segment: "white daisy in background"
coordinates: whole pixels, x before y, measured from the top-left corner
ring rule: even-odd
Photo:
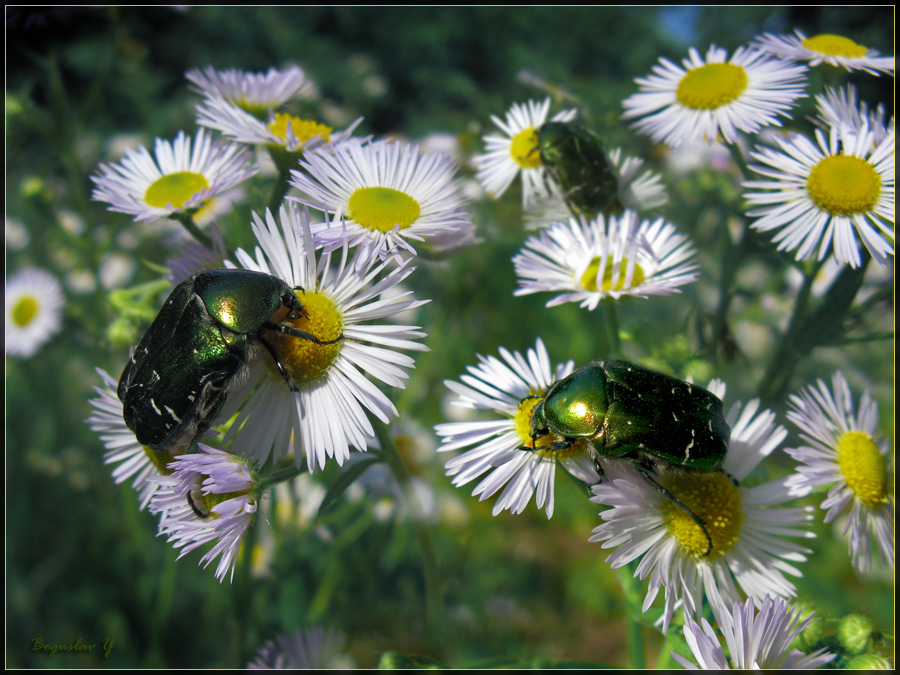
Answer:
[[[256,116],[265,116],[269,110],[277,108],[292,98],[308,84],[301,67],[292,66],[284,70],[271,68],[266,72],[252,73],[234,69],[218,71],[211,66],[202,69],[190,69],[185,76],[193,85],[194,90],[205,98],[211,99],[218,98],[235,105]]]
[[[182,549],[178,558],[209,542],[217,542],[200,560],[205,568],[215,559],[221,556],[215,575],[220,582],[228,575],[232,578],[243,535],[254,520],[261,495],[252,471],[246,460],[203,444],[198,444],[198,452],[179,456],[168,465],[171,475],[149,478],[159,485],[151,498],[149,508],[151,513],[160,514],[159,536],[166,536],[173,547]]]
[[[572,372],[574,364],[571,360],[553,368],[543,342],[538,338],[535,349],[529,349],[526,356],[500,348],[501,358],[478,356],[479,365],[467,367],[469,374],[461,376],[462,383],[446,380],[445,385],[458,396],[451,405],[480,410],[489,410],[502,417],[496,420],[457,422],[436,425],[435,430],[442,439],[441,453],[471,448],[446,462],[446,471],[455,486],[462,486],[490,471],[472,492],[483,501],[503,489],[493,508],[494,516],[507,509],[514,513],[522,513],[534,494],[537,508],[546,507],[547,518],[552,517],[554,505],[554,482],[557,463],[578,479],[588,484],[596,483],[599,478],[588,455],[580,450],[551,450],[552,439],[548,436],[539,439],[537,450],[521,450],[522,445],[534,447],[530,434],[532,411],[550,385]]]
[[[546,122],[550,107],[550,97],[541,102],[531,100],[524,104],[514,104],[506,114],[505,121],[495,116],[490,117],[505,135],[489,135],[484,137],[486,152],[474,159],[478,170],[477,177],[491,197],[499,198],[511,184],[517,175],[521,174],[523,186],[523,206],[529,209],[534,203],[551,198],[554,185],[546,179],[546,171],[541,165],[537,134],[540,127]],[[577,116],[577,110],[569,109],[557,114],[550,120],[556,122],[569,122]]]
[[[291,159],[294,163],[304,153],[327,145],[340,143],[348,139],[362,120],[358,118],[344,130],[336,133],[332,127],[311,119],[303,118],[286,113],[272,113],[263,121],[240,107],[221,98],[207,98],[197,106],[198,124],[219,131],[237,142],[252,145],[267,145],[271,150],[291,152]]]
[[[204,207],[210,199],[232,188],[258,172],[248,149],[236,144],[213,141],[211,136],[202,129],[197,132],[192,148],[191,139],[180,131],[173,143],[157,138],[155,145],[155,160],[144,146],[137,151],[129,150],[119,164],[100,164],[101,174],[90,177],[95,186],[92,199],[110,203],[110,210],[134,215],[137,222],[145,222],[179,213],[190,213]]]
[[[697,276],[696,252],[685,235],[677,234],[674,226],[662,220],[638,222],[637,214],[628,210],[620,216],[599,217],[589,221],[582,217],[571,217],[566,221],[558,222],[528,239],[522,251],[512,258],[520,287],[513,294],[517,296],[541,292],[561,293],[546,303],[548,307],[568,302],[578,302],[583,307],[593,311],[606,295],[617,300],[624,296],[664,295],[679,292],[678,287],[694,281]]]
[[[768,180],[746,181],[742,185],[755,191],[743,195],[750,205],[762,207],[748,210],[748,215],[757,218],[752,227],[761,231],[780,230],[774,238],[779,250],[796,251],[797,260],[804,260],[815,254],[820,261],[834,244],[834,257],[837,262],[857,267],[862,264],[857,235],[875,260],[882,265],[888,265],[887,256],[893,256],[895,205],[894,172],[895,168],[894,133],[892,128],[876,147],[873,132],[865,123],[859,130],[853,131],[848,126],[832,127],[828,134],[816,129],[816,144],[799,134],[774,139],[780,149],[760,147],[750,155],[760,163],[749,167]]]
[[[385,258],[402,250],[416,254],[412,242],[438,241],[446,249],[455,238],[465,238],[471,235],[471,219],[455,176],[457,165],[452,159],[440,153],[419,154],[418,146],[385,140],[365,143],[358,139],[352,139],[343,144],[306,156],[301,163],[303,171],[291,171],[291,185],[305,194],[303,198],[292,198],[314,208],[343,214],[343,227],[330,227],[325,223],[313,226],[314,235],[329,249],[342,246],[344,241]]]
[[[766,596],[757,612],[751,598],[743,603],[735,602],[731,612],[724,606],[713,607],[713,612],[731,658],[726,657],[716,633],[706,619],[701,619],[701,626],[688,617],[683,629],[685,638],[697,663],[691,661],[674,652],[670,652],[673,658],[687,669],[813,669],[830,662],[836,655],[821,649],[807,655],[797,649],[791,649],[794,639],[816,619],[814,613],[801,621],[801,610],[782,599]]]
[[[147,478],[169,473],[166,465],[175,459],[167,452],[160,452],[147,448],[138,442],[134,434],[124,421],[122,404],[117,395],[117,381],[99,367],[97,371],[103,381],[103,387],[94,387],[98,397],[88,400],[94,412],[86,421],[93,431],[97,433],[107,450],[104,456],[104,464],[117,465],[111,473],[117,485],[132,477],[132,486],[138,494],[141,510],[147,507],[159,485]]]
[[[803,438],[809,445],[785,449],[801,465],[787,483],[799,494],[806,494],[818,487],[831,486],[827,498],[820,506],[827,511],[825,522],[830,523],[840,515],[848,515],[843,534],[849,533],[849,547],[854,566],[861,572],[866,573],[872,566],[873,539],[885,565],[894,568],[894,544],[893,489],[890,468],[887,463],[888,441],[878,437],[878,407],[867,390],[862,397],[858,412],[854,412],[853,396],[843,374],[837,371],[832,378],[832,390],[822,381],[791,397],[788,419],[801,429]]]
[[[682,61],[683,68],[664,58],[653,68],[654,74],[644,78],[636,78],[641,90],[623,101],[625,119],[642,118],[634,124],[635,128],[672,147],[700,141],[712,142],[720,138],[730,144],[738,140],[739,132],[754,133],[768,125],[782,126],[778,116],[791,117],[787,112],[804,93],[806,68],[768,57],[761,52],[739,47],[729,60],[726,50],[712,46],[703,59],[694,47],[689,50],[689,58]]]
[[[890,122],[886,123],[886,112],[883,104],[879,104],[875,110],[870,111],[866,102],[858,102],[856,89],[852,84],[845,87],[837,89],[826,86],[825,94],[816,95],[817,109],[820,117],[813,121],[828,130],[832,127],[847,127],[844,133],[855,134],[863,133],[867,129],[872,132],[873,145],[878,146],[887,136],[888,132],[894,129],[894,119],[892,115]]]
[[[311,341],[284,334],[267,333],[265,338],[278,354],[297,390],[292,392],[266,353],[254,363],[246,388],[257,387],[228,432],[228,438],[236,435],[240,447],[252,449],[260,464],[292,452],[299,466],[305,456],[310,472],[324,466],[327,459],[333,456],[340,465],[349,457],[349,446],[364,452],[375,435],[366,411],[385,423],[398,412],[390,400],[368,377],[401,389],[415,360],[397,350],[428,351],[427,347],[417,341],[426,335],[414,326],[378,322],[429,302],[413,300],[410,292],[389,296],[381,295],[406,278],[415,269],[406,264],[398,266],[358,253],[352,258],[346,245],[333,262],[332,254],[315,250],[309,224],[309,215],[292,204],[279,209],[280,227],[269,210],[264,221],[254,213],[253,232],[259,244],[253,257],[239,248],[235,258],[242,267],[276,276],[292,286],[304,288],[298,295],[308,315],[292,321],[294,326],[326,341],[344,338],[333,344],[318,345]],[[228,402],[244,400],[239,394],[231,394]],[[331,226],[339,230],[340,222],[332,221]]]
[[[640,172],[644,160],[636,157],[624,156],[620,148],[615,148],[606,155],[617,178],[617,197],[611,202],[618,206],[638,212],[655,209],[667,203],[668,199],[660,175],[650,170]],[[554,194],[546,199],[536,201],[528,207],[525,216],[526,225],[534,230],[551,223],[566,219],[572,215],[562,194]]]
[[[33,355],[60,330],[62,321],[62,311],[65,305],[65,301],[60,284],[55,277],[43,270],[35,268],[26,268],[6,280],[5,305],[6,310],[5,339],[6,355],[28,358]]]
[[[345,646],[346,638],[340,631],[326,630],[318,626],[312,626],[305,629],[300,629],[289,635],[279,635],[259,649],[253,661],[248,664],[248,669],[316,669],[341,667],[346,668],[351,666],[345,663],[334,664],[336,658],[345,657],[341,653]]]
[[[862,70],[873,75],[879,75],[879,72],[894,74],[894,57],[881,56],[878,51],[856,43],[851,39],[833,34],[821,34],[808,38],[799,30],[795,28],[795,35],[775,35],[769,32],[753,40],[755,48],[783,59],[794,61],[808,61],[810,66],[817,66],[825,63],[837,67],[843,67],[849,71]]]
[[[785,478],[750,487],[738,487],[733,480],[741,481],[785,439],[787,430],[775,424],[774,412],[759,409],[759,400],[733,404],[726,417],[731,429],[730,445],[721,472],[662,471],[659,481],[704,521],[713,548],[707,556],[709,541],[698,524],[686,513],[661,494],[628,463],[611,461],[605,469],[607,481],[593,487],[593,502],[613,507],[600,513],[605,522],[596,528],[590,540],[617,549],[607,559],[614,570],[642,557],[634,576],[650,581],[643,608],[646,613],[655,600],[661,587],[664,591],[663,632],[667,631],[675,609],[682,605],[685,617],[699,616],[705,596],[712,607],[741,601],[741,591],[761,606],[767,595],[793,597],[797,589],[784,575],[802,576],[794,564],[805,561],[810,550],[782,538],[816,536],[805,528],[812,517],[811,508],[772,508],[795,498],[788,489]],[[724,395],[724,384],[715,380],[708,389],[722,399]]]

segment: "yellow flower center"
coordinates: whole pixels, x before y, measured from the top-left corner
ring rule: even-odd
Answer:
[[[678,86],[676,94],[677,100],[686,107],[699,110],[709,110],[718,108],[736,99],[746,88],[748,81],[747,74],[742,67],[728,63],[712,63],[692,69],[684,76]]]
[[[601,286],[602,291],[620,290],[624,287],[628,262],[626,258],[622,259],[619,265],[619,276],[614,287],[613,283],[613,272],[614,264],[612,259],[608,257],[604,271]],[[593,291],[599,290],[597,284],[597,277],[600,265],[600,257],[595,257],[581,278],[581,284],[586,290]],[[639,286],[645,280],[645,273],[639,264],[635,264],[632,281],[629,287],[633,288]]]
[[[30,324],[38,313],[40,306],[37,298],[29,295],[24,295],[17,301],[12,310],[12,319],[16,326],[20,327],[24,327]]]
[[[364,187],[356,190],[349,199],[349,217],[365,228],[382,232],[387,232],[399,225],[400,229],[404,229],[412,225],[418,218],[420,214],[420,206],[418,202],[407,194],[392,188],[382,187]]]
[[[869,211],[877,204],[881,190],[881,179],[873,166],[865,160],[855,156],[833,155],[824,158],[811,170],[807,183],[807,189],[811,199],[821,208],[833,214],[846,216]]]
[[[152,449],[147,446],[142,446],[145,454],[151,462],[162,475],[170,475],[174,471],[168,468],[168,464],[174,462],[174,456],[168,451],[157,451]]]
[[[696,515],[706,523],[705,528],[712,542],[712,549],[706,557],[709,543],[702,529],[690,515],[670,500],[664,498],[663,505],[664,521],[670,533],[678,542],[684,552],[698,560],[714,561],[729,551],[739,538],[743,519],[739,489],[725,473],[720,471],[703,473],[681,471],[667,474],[663,482],[664,486]]]
[[[528,127],[515,135],[512,139],[510,147],[510,153],[514,161],[521,167],[527,169],[533,169],[541,166],[540,155],[538,148],[538,136],[536,127]]]
[[[810,38],[807,38],[802,41],[803,46],[807,49],[831,56],[848,57],[862,57],[866,54],[867,48],[854,42],[848,38],[832,34],[821,34]]]
[[[145,194],[145,202],[151,207],[166,208],[169,203],[176,208],[180,208],[197,193],[210,187],[206,177],[201,174],[192,172],[178,172],[162,176],[150,185]]]
[[[267,331],[264,338],[274,349],[296,385],[312,382],[323,376],[337,358],[343,341],[325,345],[321,345],[307,339],[273,331]],[[308,291],[298,296],[308,316],[290,320],[286,318],[288,310],[284,308],[273,317],[273,322],[286,324],[311,334],[323,341],[335,340],[340,336],[343,325],[342,316],[335,304],[329,297],[318,291]],[[281,380],[281,376],[269,358],[268,360],[276,377]]]
[[[871,509],[878,507],[887,501],[887,470],[885,460],[871,436],[861,431],[854,431],[843,434],[838,443],[838,463],[848,485],[864,505]]]
[[[275,135],[287,142],[287,129],[289,124],[295,138],[303,143],[315,136],[321,136],[323,141],[328,142],[332,128],[311,120],[307,120],[292,116],[286,113],[277,113],[273,122],[268,125],[269,130]]]

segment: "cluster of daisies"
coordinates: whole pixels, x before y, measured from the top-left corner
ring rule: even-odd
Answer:
[[[402,324],[397,317],[425,304],[400,286],[413,271],[416,254],[446,255],[474,243],[474,228],[456,179],[453,159],[405,143],[349,137],[358,122],[339,133],[322,123],[278,110],[307,84],[300,68],[253,73],[207,69],[186,74],[203,98],[197,107],[199,124],[224,134],[217,140],[204,128],[192,139],[180,132],[173,143],[158,139],[153,155],[145,148],[129,152],[118,164],[103,164],[94,178],[94,198],[143,222],[166,216],[182,222],[198,240],[170,265],[170,278],[177,284],[208,267],[252,270],[273,276],[302,291],[301,299],[306,315],[295,320],[295,327],[330,344],[319,344],[279,333],[266,336],[295,387],[287,388],[282,371],[270,358],[251,358],[249,373],[228,395],[219,421],[231,421],[222,440],[229,453],[198,439],[197,452],[177,457],[144,448],[124,422],[115,379],[102,372],[89,424],[102,436],[116,482],[131,480],[144,507],[160,515],[160,532],[185,553],[212,542],[201,563],[219,560],[216,575],[221,580],[233,572],[243,533],[254,520],[260,498],[274,483],[257,469],[290,458],[298,471],[321,469],[331,459],[343,466],[352,449],[363,452],[374,443],[373,418],[386,424],[399,413],[380,385],[403,388],[415,361],[407,352],[426,351],[420,327]],[[201,232],[194,217],[260,170],[255,151],[268,153],[279,170],[281,195],[296,187],[277,209],[251,215],[255,250],[238,249],[229,257],[217,231]]]
[[[115,379],[103,372],[89,423],[102,437],[116,482],[131,481],[144,507],[160,515],[160,532],[184,553],[211,544],[200,563],[218,561],[216,577],[232,576],[242,538],[274,479],[259,472],[263,465],[291,459],[297,470],[315,471],[373,446],[373,417],[385,424],[399,413],[380,386],[403,387],[425,334],[397,317],[426,303],[400,287],[420,255],[447,257],[478,241],[451,158],[400,141],[353,137],[359,119],[339,129],[291,113],[289,104],[309,85],[300,68],[254,73],[205,69],[186,74],[201,99],[196,109],[200,131],[132,152],[94,175],[94,198],[142,222],[168,217],[180,221],[199,242],[170,267],[175,284],[210,266],[264,272],[304,290],[302,330],[337,341],[329,345],[277,335],[271,341],[296,389],[286,388],[283,374],[266,355],[256,358],[222,410],[224,452],[206,434],[192,454],[174,457],[144,448],[124,422]],[[436,425],[442,451],[455,453],[445,466],[456,487],[478,481],[473,494],[496,499],[494,512],[522,513],[532,499],[552,517],[557,465],[590,488],[592,502],[606,507],[590,539],[613,551],[608,560],[614,568],[638,561],[635,575],[648,581],[645,612],[663,590],[662,630],[667,631],[679,607],[685,616],[685,635],[700,664],[725,664],[722,650],[708,622],[697,623],[706,602],[712,607],[735,664],[759,667],[819,666],[833,656],[790,652],[792,639],[810,622],[787,604],[809,551],[811,509],[786,504],[829,485],[826,521],[842,520],[855,567],[869,570],[875,549],[886,565],[893,566],[893,489],[886,460],[888,446],[877,434],[877,408],[867,391],[857,412],[843,375],[793,396],[790,417],[809,445],[786,449],[801,465],[793,476],[757,484],[745,480],[787,439],[787,429],[757,400],[731,403],[726,414],[732,435],[722,471],[665,476],[666,486],[709,526],[708,535],[630,463],[604,460],[602,469],[579,447],[535,446],[529,431],[534,407],[551,385],[574,370],[572,361],[554,365],[539,338],[532,349],[480,358],[458,382],[447,381],[459,408],[493,415]],[[572,301],[589,310],[624,298],[676,293],[700,276],[695,248],[663,217],[641,215],[667,203],[660,177],[617,148],[604,154],[614,185],[607,212],[580,213],[543,157],[538,136],[546,123],[575,124],[574,109],[550,115],[550,99],[517,104],[494,122],[502,133],[485,136],[486,152],[475,158],[477,177],[490,197],[500,197],[521,175],[523,210],[535,231],[512,261],[519,283],[515,296],[549,291],[548,307]],[[750,152],[752,170],[766,179],[744,182],[754,229],[778,231],[774,241],[800,258],[833,256],[840,264],[863,265],[861,246],[883,266],[893,254],[894,124],[879,107],[871,111],[850,86],[819,95],[816,141],[792,131]],[[804,37],[766,35],[732,55],[712,46],[704,58],[694,49],[680,66],[664,59],[623,104],[636,129],[671,147],[718,141],[737,146],[767,127],[780,127],[804,92],[807,61],[893,74],[893,61],[836,36]],[[266,152],[278,175],[271,208],[251,216],[255,248],[228,253],[217,233],[200,231],[197,218],[262,170]],[[23,296],[12,310],[25,326],[35,311]],[[738,633],[758,646],[736,657]],[[724,400],[726,386],[715,379],[707,387]]]

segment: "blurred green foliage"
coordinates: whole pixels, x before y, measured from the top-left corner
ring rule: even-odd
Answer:
[[[422,571],[409,520],[378,519],[365,501],[344,500],[317,523],[276,528],[278,543],[265,575],[245,584],[219,584],[195,553],[176,563],[176,552],[156,536],[156,519],[139,511],[133,490],[112,484],[98,437],[84,424],[98,366],[118,376],[127,353],[108,344],[106,326],[115,318],[101,283],[78,293],[70,288],[63,332],[31,360],[6,360],[7,666],[17,668],[242,667],[264,641],[312,622],[343,630],[357,665],[371,667],[389,650],[428,655],[448,665],[510,662],[561,665],[555,659],[623,664],[626,604],[618,579],[587,535],[600,519],[576,486],[558,479],[556,516],[550,522],[532,506],[521,516],[490,516],[491,505],[450,487],[439,457],[422,469],[423,476],[462,515],[433,527],[445,613],[439,635],[425,634]],[[451,132],[467,153],[479,152],[492,115],[502,115],[512,102],[553,95],[556,109],[577,106],[591,126],[611,142],[647,157],[651,146],[618,121],[621,101],[661,55],[678,62],[691,44],[703,52],[711,42],[732,50],[764,31],[843,32],[888,54],[892,48],[892,7],[621,8],[609,7],[295,7],[243,8],[199,7],[7,7],[7,216],[25,224],[31,244],[7,253],[8,274],[27,265],[45,267],[67,280],[80,271],[94,275],[111,252],[125,250],[136,259],[159,263],[172,253],[172,242],[91,201],[89,177],[101,161],[112,161],[110,138],[137,133],[144,143],[194,128],[193,103],[183,72],[208,65],[256,70],[298,62],[345,119],[366,117],[358,133],[422,138],[433,132]],[[408,388],[391,396],[426,431],[441,420],[445,378],[456,378],[479,354],[495,354],[499,345],[524,351],[541,335],[555,362],[573,358],[578,365],[603,355],[599,314],[586,316],[576,305],[545,309],[546,297],[511,298],[515,283],[510,260],[523,241],[516,192],[499,202],[475,205],[473,215],[485,243],[446,263],[424,265],[412,280],[418,297],[433,299],[419,314],[432,351],[420,356]],[[622,304],[620,320],[638,354],[653,354],[659,366],[703,379],[715,374],[729,381],[729,400],[756,392],[760,368],[739,347],[714,370],[697,355],[694,309],[705,286],[699,284],[676,303],[662,297]],[[863,581],[852,572],[845,546],[822,524],[799,593],[830,615],[861,611],[892,633],[892,580]],[[666,178],[676,223],[701,249],[706,291],[716,288],[715,240],[740,197],[719,173],[701,172],[688,178]],[[843,366],[854,384],[866,383],[881,402],[882,429],[893,429],[891,344],[887,342],[819,352],[796,371],[791,390]],[[786,290],[782,259],[770,246],[760,251],[755,275],[741,279],[736,314],[754,297]],[[54,644],[115,642],[107,659],[100,651],[50,656],[31,648],[35,639]],[[853,75],[863,100],[892,102],[893,79]],[[225,226],[233,246],[249,244],[249,206],[242,206]],[[60,211],[75,213],[82,229],[60,227]],[[155,277],[154,271],[139,261],[131,284]],[[744,319],[767,319],[759,304]],[[330,467],[322,480],[334,481],[337,467]]]

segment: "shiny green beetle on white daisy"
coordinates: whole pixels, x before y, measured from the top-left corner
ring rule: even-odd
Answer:
[[[210,425],[223,406],[231,389],[241,381],[258,344],[267,349],[289,389],[297,390],[273,345],[266,338],[266,332],[286,334],[318,344],[332,344],[344,338],[342,334],[333,340],[323,340],[288,323],[308,316],[294,289],[282,280],[265,273],[233,269],[211,269],[195,275],[175,288],[135,349],[121,376],[117,393],[123,405],[123,418],[141,444],[159,451],[192,449],[197,439]]]
[[[720,470],[726,456],[731,430],[725,419],[722,400],[704,388],[625,361],[599,360],[577,370],[550,386],[533,409],[530,429],[531,449],[542,449],[537,440],[551,433],[557,438],[547,450],[562,450],[584,441],[599,473],[603,475],[600,458],[631,460],[645,479],[665,497],[682,509],[702,528],[711,549],[712,543],[703,521],[680,500],[656,480],[655,476],[670,469],[706,472]]]

